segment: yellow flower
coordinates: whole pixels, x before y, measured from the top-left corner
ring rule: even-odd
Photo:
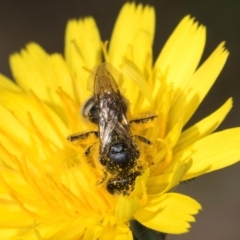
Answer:
[[[172,192],[174,188],[182,181],[231,165],[240,159],[240,127],[213,133],[231,109],[232,103],[231,98],[213,113],[183,132],[182,130],[202,101],[218,76],[228,56],[228,52],[224,48],[224,43],[220,44],[204,63],[198,67],[205,43],[205,26],[199,26],[189,15],[183,19],[170,37],[153,65],[152,60],[152,46],[155,24],[155,16],[153,7],[125,3],[117,20],[108,48],[106,43],[102,45],[95,21],[91,17],[80,20],[72,20],[68,23],[66,37],[65,59],[59,54],[49,55],[35,43],[31,43],[19,54],[12,55],[10,59],[11,67],[16,83],[12,82],[4,76],[0,75],[0,142],[1,169],[0,176],[0,206],[1,210],[0,223],[0,235],[2,239],[22,239],[26,240],[41,239],[73,240],[86,239],[134,239],[128,223],[134,218],[146,227],[162,232],[177,234],[187,232],[194,219],[193,215],[201,209],[199,203],[189,197]],[[103,167],[97,163],[99,158],[97,150],[92,155],[95,161],[90,163],[85,151],[95,140],[89,137],[84,144],[71,144],[66,139],[71,134],[98,130],[97,126],[83,118],[79,112],[85,103],[92,95],[91,83],[95,73],[89,74],[92,68],[101,64],[103,51],[105,61],[111,64],[105,66],[115,78],[121,93],[129,101],[127,116],[128,120],[148,117],[154,114],[158,116],[151,123],[142,125],[131,123],[131,130],[134,135],[140,135],[150,140],[153,144],[138,143],[140,154],[140,161],[143,165],[143,174],[136,178],[134,190],[127,195],[112,195],[106,189],[106,181],[98,183],[102,176]],[[110,69],[112,64],[118,71]]]

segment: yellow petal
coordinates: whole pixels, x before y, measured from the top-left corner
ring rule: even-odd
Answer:
[[[44,50],[38,45],[33,43],[27,45],[26,50],[22,50],[20,54],[16,53],[10,56],[10,64],[13,75],[16,81],[21,87],[27,91],[30,89],[35,90],[40,98],[48,101],[49,97],[46,86],[51,85],[51,81],[47,83],[47,74],[43,77],[44,73],[48,72],[45,64],[48,56]],[[40,72],[40,68],[44,65],[45,70],[41,71]]]
[[[1,228],[16,228],[27,227],[32,224],[33,220],[25,213],[21,211],[19,211],[19,208],[16,212],[14,209],[14,204],[9,204],[9,207],[6,203],[6,205],[2,205],[0,208],[1,212],[0,221]]]
[[[87,79],[89,75],[89,71],[94,67],[100,64],[101,60],[101,42],[99,33],[97,27],[96,23],[92,17],[82,19],[78,20],[70,20],[67,25],[66,31],[65,42],[65,55],[66,61],[73,79],[74,87],[78,98],[81,104],[89,97],[90,93],[87,89]]]
[[[148,178],[148,180],[146,184],[148,194],[158,194],[166,192],[171,190],[178,185],[190,168],[192,164],[192,160],[189,160],[185,161],[177,162],[177,163],[174,167],[173,172],[166,174],[161,174],[157,176],[153,176]]]
[[[186,16],[179,24],[170,37],[161,52],[156,62],[154,67],[155,75],[160,77],[161,75],[166,76],[166,81],[169,83],[173,83],[174,90],[176,91],[175,93],[176,97],[179,93],[185,86],[191,77],[195,70],[200,60],[205,44],[206,33],[205,32],[205,27],[200,26],[191,19],[190,16]],[[157,95],[157,91],[154,91],[154,96]]]
[[[1,132],[1,135],[4,135],[4,133],[11,134],[12,138],[15,139],[20,139],[25,142],[28,142],[29,140],[29,133],[27,130],[12,113],[5,108],[1,106],[0,107],[0,119],[1,119],[0,123],[0,127],[1,131],[5,130],[3,131],[5,132]],[[1,143],[6,146],[8,146],[8,144],[3,144],[3,140],[1,140]],[[14,151],[14,148],[11,147],[10,149]],[[16,129],[14,132],[13,129]],[[10,144],[11,146],[11,143]]]
[[[64,221],[53,224],[50,223],[46,224],[39,224],[35,226],[32,224],[31,228],[28,229],[25,234],[19,235],[25,240],[30,240],[34,239],[38,240],[47,239],[76,239],[80,238],[81,239],[86,239],[82,237],[87,231],[89,226],[93,226],[92,220],[86,219],[80,219],[76,220],[72,220],[72,224],[65,223]],[[96,228],[91,228],[93,229],[89,232],[93,232]],[[11,240],[15,240],[17,238],[15,238]],[[92,238],[87,238],[90,239]]]
[[[134,198],[135,196],[139,196],[138,197],[143,195],[144,196],[146,189],[145,191],[145,186],[147,181],[149,177],[150,172],[149,169],[146,169],[144,173],[136,178],[135,182],[135,186],[134,189],[130,195],[130,197]]]
[[[129,100],[131,101],[131,110],[133,115],[137,112],[143,112],[150,111],[151,107],[153,104],[152,91],[150,87],[148,85],[146,79],[140,71],[140,70],[133,62],[126,59],[124,59],[124,62],[121,68],[122,72],[125,76],[129,78],[129,80],[134,82],[137,84],[132,84],[132,85],[134,89],[135,90],[129,89],[129,81],[126,85],[125,83],[126,90],[125,97]],[[139,101],[140,96],[138,95],[140,90],[142,94],[145,98],[147,98],[148,102],[144,101]]]
[[[118,221],[123,221],[121,222],[129,221],[132,217],[133,213],[140,207],[139,201],[136,197],[132,198],[128,198],[125,196],[119,196],[117,203],[115,212],[115,216]]]
[[[178,140],[181,135],[182,125],[182,118],[178,119],[173,127],[169,132],[164,140],[168,146],[172,149],[174,147]]]
[[[184,112],[183,124],[185,125],[194,113],[214,83],[216,79],[220,73],[227,59],[228,55],[228,51],[224,49],[224,43],[221,43],[210,56],[198,69],[194,74],[189,82],[185,88],[176,100],[173,106],[169,115],[169,129],[171,127],[183,112]]]
[[[217,110],[213,113],[186,130],[182,133],[177,144],[174,149],[175,154],[183,149],[189,145],[206,136],[212,133],[222,122],[232,107],[232,99],[230,98]]]
[[[129,227],[124,224],[119,224],[112,228],[109,228],[111,227],[105,229],[105,230],[101,235],[99,238],[99,240],[105,240],[109,239],[114,240],[133,240],[132,232],[130,231]],[[87,238],[86,240],[88,240]]]
[[[70,75],[68,67],[65,62],[65,61],[61,55],[59,54],[52,54],[50,57],[49,62],[49,66],[51,69],[51,80],[50,79],[47,81],[52,81],[52,84],[55,90],[59,87],[61,87],[71,98],[76,99],[75,95],[75,91],[73,85],[72,79]]]
[[[65,57],[70,69],[76,69],[81,68],[84,63],[85,65],[83,66],[91,68],[100,63],[101,59],[101,42],[99,32],[95,21],[91,16],[86,18],[77,20],[70,20],[67,25],[66,29],[65,44]],[[81,62],[78,61],[81,59]]]
[[[199,140],[188,150],[193,152],[192,156],[193,164],[189,171],[184,178],[184,180],[198,176],[200,171],[208,166],[209,166],[205,173],[220,169],[232,165],[240,160],[240,128],[234,128],[228,129],[223,131],[217,132]]]
[[[21,90],[16,84],[5,76],[1,74],[0,75],[0,89],[4,89],[14,91],[20,92]]]
[[[59,54],[48,55],[41,47],[34,43],[28,44],[26,49],[22,50],[20,54],[16,53],[11,56],[10,59],[11,68],[15,79],[18,84],[26,91],[33,90],[38,97],[42,100],[53,106],[58,107],[61,105],[61,101],[56,93],[56,91],[59,87],[63,89],[70,97],[75,98],[75,89],[74,91],[72,80],[66,64],[62,56]]]
[[[154,195],[149,197],[149,201],[145,208],[141,209],[134,214],[134,218],[142,224],[147,227],[161,232],[174,234],[178,234],[182,233],[187,232],[190,227],[189,222],[193,222],[194,218],[192,215],[196,214],[201,208],[200,204],[193,199],[189,197],[180,194],[174,193],[165,193],[167,194]],[[157,211],[152,211],[152,206],[154,210],[155,210],[157,201],[159,203]]]
[[[14,239],[17,234],[18,230],[16,229],[0,229],[0,235],[2,239]]]
[[[40,133],[45,133],[51,142],[59,146],[62,146],[64,138],[69,134],[65,125],[59,117],[48,107],[42,103],[36,98],[14,92],[2,91],[0,95],[0,103],[7,109],[12,112],[15,117],[17,117],[18,121],[31,133],[32,131],[30,121],[32,117],[32,119],[37,128]],[[7,128],[9,132],[12,132],[12,127],[7,120],[4,122],[6,130]]]
[[[121,10],[115,24],[110,43],[109,50],[109,60],[117,69],[122,62],[122,57],[126,55],[130,48],[131,53],[134,60],[138,67],[142,66],[146,61],[146,57],[149,52],[149,48],[152,44],[153,39],[154,35],[155,21],[155,16],[154,9],[149,6],[144,7],[140,3],[137,7],[135,3],[126,3]],[[142,47],[133,49],[135,45]],[[145,45],[149,46],[146,49]],[[145,46],[141,46],[142,43]]]
[[[109,49],[108,61],[112,63],[117,69],[123,71],[125,75],[125,79],[123,86],[126,90],[125,96],[129,101],[131,105],[131,114],[135,114],[147,110],[153,102],[147,83],[151,74],[152,60],[152,44],[154,35],[155,21],[155,16],[154,9],[149,6],[144,6],[141,4],[137,5],[134,3],[126,3],[123,7],[117,19],[111,39]],[[137,102],[142,102],[136,106]],[[139,85],[135,83],[140,83]]]

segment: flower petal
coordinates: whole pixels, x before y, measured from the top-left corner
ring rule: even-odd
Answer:
[[[133,240],[132,232],[130,231],[129,227],[124,224],[119,224],[113,227],[105,228],[105,230],[101,235],[99,238],[99,240],[104,240],[108,239],[115,240]],[[87,238],[86,240],[88,240]]]
[[[152,176],[148,178],[148,180],[146,184],[148,194],[158,194],[169,191],[178,185],[180,181],[182,181],[183,176],[187,173],[190,168],[192,164],[192,161],[190,160],[185,160],[187,161],[183,161],[177,162],[177,163],[174,167],[173,171],[171,173],[165,174],[161,174],[156,176]]]
[[[0,127],[1,131],[5,130],[4,131],[5,133],[9,134],[15,139],[20,139],[25,142],[28,142],[29,138],[29,133],[26,128],[22,125],[12,113],[5,108],[1,106],[0,107],[0,119],[1,119],[0,123]],[[3,144],[3,142],[1,139],[1,143],[6,146],[10,146],[7,144]],[[2,131],[0,135],[4,135],[4,133]],[[17,129],[17,131],[12,131],[13,129]],[[12,151],[12,146],[11,148],[9,147]],[[11,146],[11,143],[10,144]]]
[[[117,203],[115,212],[115,216],[117,220],[122,222],[129,221],[132,217],[133,213],[140,207],[139,201],[136,197],[132,198],[128,198],[125,196],[119,196]]]
[[[171,149],[174,147],[178,140],[181,135],[182,125],[182,118],[179,118],[178,121],[176,121],[175,125],[173,127],[168,133],[164,140]]]
[[[86,65],[86,67],[92,67],[100,63],[101,57],[101,44],[100,35],[95,21],[91,16],[86,18],[77,20],[70,20],[67,25],[66,29],[65,48],[65,56],[67,61],[70,68],[76,70],[80,68],[84,62]],[[82,64],[78,65],[80,58]]]
[[[138,67],[131,61],[127,59],[124,59],[124,63],[122,65],[121,69],[123,74],[136,84],[131,85],[135,88],[133,89],[129,89],[129,81],[125,86],[126,90],[125,97],[130,100],[131,100],[131,111],[133,115],[139,112],[143,112],[150,111],[149,109],[154,110],[150,108],[154,105],[153,104],[152,91],[143,75]],[[139,89],[143,95],[139,96],[139,94]],[[143,98],[144,95],[146,99]],[[142,100],[141,102],[141,98],[142,96]]]
[[[147,205],[143,208],[138,211],[134,214],[134,218],[138,221],[145,226],[158,231],[166,233],[177,234],[187,232],[190,227],[189,222],[193,222],[194,218],[192,215],[196,214],[201,208],[200,204],[191,198],[181,194],[173,193],[167,193],[165,194],[161,194],[157,195],[149,196],[149,201]],[[156,212],[156,207],[159,209]]]
[[[163,48],[155,64],[154,69],[156,76],[161,77],[161,75],[166,76],[166,80],[169,84],[172,83],[174,84],[174,88],[176,92],[175,97],[179,94],[179,91],[183,90],[194,72],[199,62],[202,55],[205,44],[205,40],[206,36],[205,27],[200,26],[191,19],[190,16],[186,16],[179,24],[172,34]],[[156,96],[157,92],[156,88],[152,88],[156,90],[153,95]]]
[[[15,238],[16,240],[15,236],[17,235],[18,229],[0,229],[0,235],[2,238],[3,239],[13,239]]]
[[[230,98],[217,110],[213,113],[197,123],[182,133],[177,144],[173,150],[175,154],[180,151],[186,147],[187,147],[198,140],[212,133],[222,122],[232,107],[232,99]]]
[[[14,91],[20,92],[21,90],[18,85],[17,85],[12,81],[5,76],[1,74],[0,75],[0,89],[4,89]]]
[[[193,164],[189,171],[184,178],[184,180],[192,178],[200,175],[200,171],[208,166],[210,166],[205,172],[205,173],[220,169],[232,165],[240,160],[240,128],[234,128],[228,129],[223,131],[217,132],[199,140],[188,150],[194,153],[192,155]]]
[[[87,80],[89,75],[89,71],[95,66],[100,64],[101,60],[101,41],[97,26],[93,18],[91,17],[78,20],[72,20],[68,22],[66,30],[65,45],[65,57],[73,79],[75,89],[78,97],[81,103],[85,101],[89,97],[90,93],[87,89]]]
[[[48,99],[47,89],[46,86],[52,82],[48,83],[45,77],[42,78],[42,74],[48,70],[45,69],[39,76],[40,69],[45,62],[48,56],[44,50],[38,45],[34,43],[27,44],[26,50],[22,50],[20,54],[16,53],[10,56],[10,64],[13,75],[16,81],[21,87],[27,91],[30,89],[34,90],[36,89],[39,97],[44,100]]]
[[[146,57],[149,56],[149,49],[152,44],[154,35],[155,21],[155,16],[154,9],[149,6],[144,7],[140,3],[137,7],[135,3],[126,3],[123,7],[119,14],[118,18],[115,24],[110,43],[109,50],[109,60],[117,69],[122,62],[122,57],[126,55],[129,51],[129,47],[133,60],[141,70],[146,62]]]
[[[60,99],[56,93],[56,90],[60,87],[70,96],[75,99],[75,91],[73,87],[72,80],[66,64],[64,61],[63,57],[59,54],[48,55],[41,47],[34,43],[27,45],[26,49],[22,50],[20,54],[16,53],[11,56],[10,59],[11,68],[15,79],[20,86],[26,91],[33,90],[38,97],[49,104],[57,106],[61,105]]]
[[[183,124],[185,125],[194,113],[214,83],[217,77],[220,73],[227,59],[228,55],[228,51],[224,49],[224,43],[221,43],[210,56],[198,69],[194,74],[189,82],[185,88],[176,100],[170,112],[169,117],[169,129],[171,127],[183,112],[184,112]]]
[[[13,228],[22,228],[27,227],[32,224],[33,220],[27,214],[22,211],[17,210],[19,211],[14,210],[14,205],[8,205],[10,206],[4,205],[2,205],[0,209],[1,210],[1,214],[0,219],[1,228],[8,228],[6,229]],[[2,235],[1,236],[2,238]]]
[[[37,128],[40,133],[46,133],[50,141],[59,146],[62,146],[64,138],[69,134],[65,125],[59,117],[48,107],[41,102],[36,98],[14,92],[6,91],[2,91],[0,95],[0,104],[10,111],[27,130],[32,134],[31,124],[29,124],[32,117],[32,119]],[[12,127],[8,121],[4,121],[4,129],[6,129],[10,132],[12,132]]]

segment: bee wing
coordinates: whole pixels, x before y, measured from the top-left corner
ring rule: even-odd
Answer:
[[[114,79],[107,69],[105,64],[102,64],[97,70],[94,83],[94,101],[98,104],[99,112],[99,134],[101,145],[101,150],[104,155],[104,151],[105,152],[108,145],[111,141],[111,137],[114,131],[121,135],[125,138],[131,138],[131,134],[128,122],[125,115],[125,110],[126,108],[117,85]]]
[[[96,74],[94,84],[94,95],[101,95],[107,92],[112,93],[114,93],[120,96],[120,91],[119,93],[118,87],[114,79],[110,73],[107,69],[105,64],[101,64],[98,68]]]

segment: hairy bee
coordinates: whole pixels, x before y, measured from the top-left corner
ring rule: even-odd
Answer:
[[[104,182],[106,178],[106,187],[109,193],[114,194],[128,194],[133,189],[136,177],[142,174],[142,167],[138,160],[139,160],[140,154],[138,147],[134,139],[137,138],[146,144],[151,144],[150,141],[141,136],[133,136],[130,129],[130,124],[127,119],[126,115],[127,107],[123,97],[121,95],[117,85],[114,79],[106,67],[106,63],[102,63],[97,69],[94,81],[93,92],[93,96],[86,103],[83,108],[83,116],[93,123],[98,125],[98,132],[90,132],[82,134],[75,134],[68,137],[68,140],[72,142],[76,140],[83,139],[91,135],[94,135],[99,138],[100,145],[99,148],[99,161],[105,172]],[[139,123],[149,121],[157,116],[153,116],[147,118],[134,120],[138,125]],[[86,150],[85,155],[89,154],[91,150],[91,146]]]

